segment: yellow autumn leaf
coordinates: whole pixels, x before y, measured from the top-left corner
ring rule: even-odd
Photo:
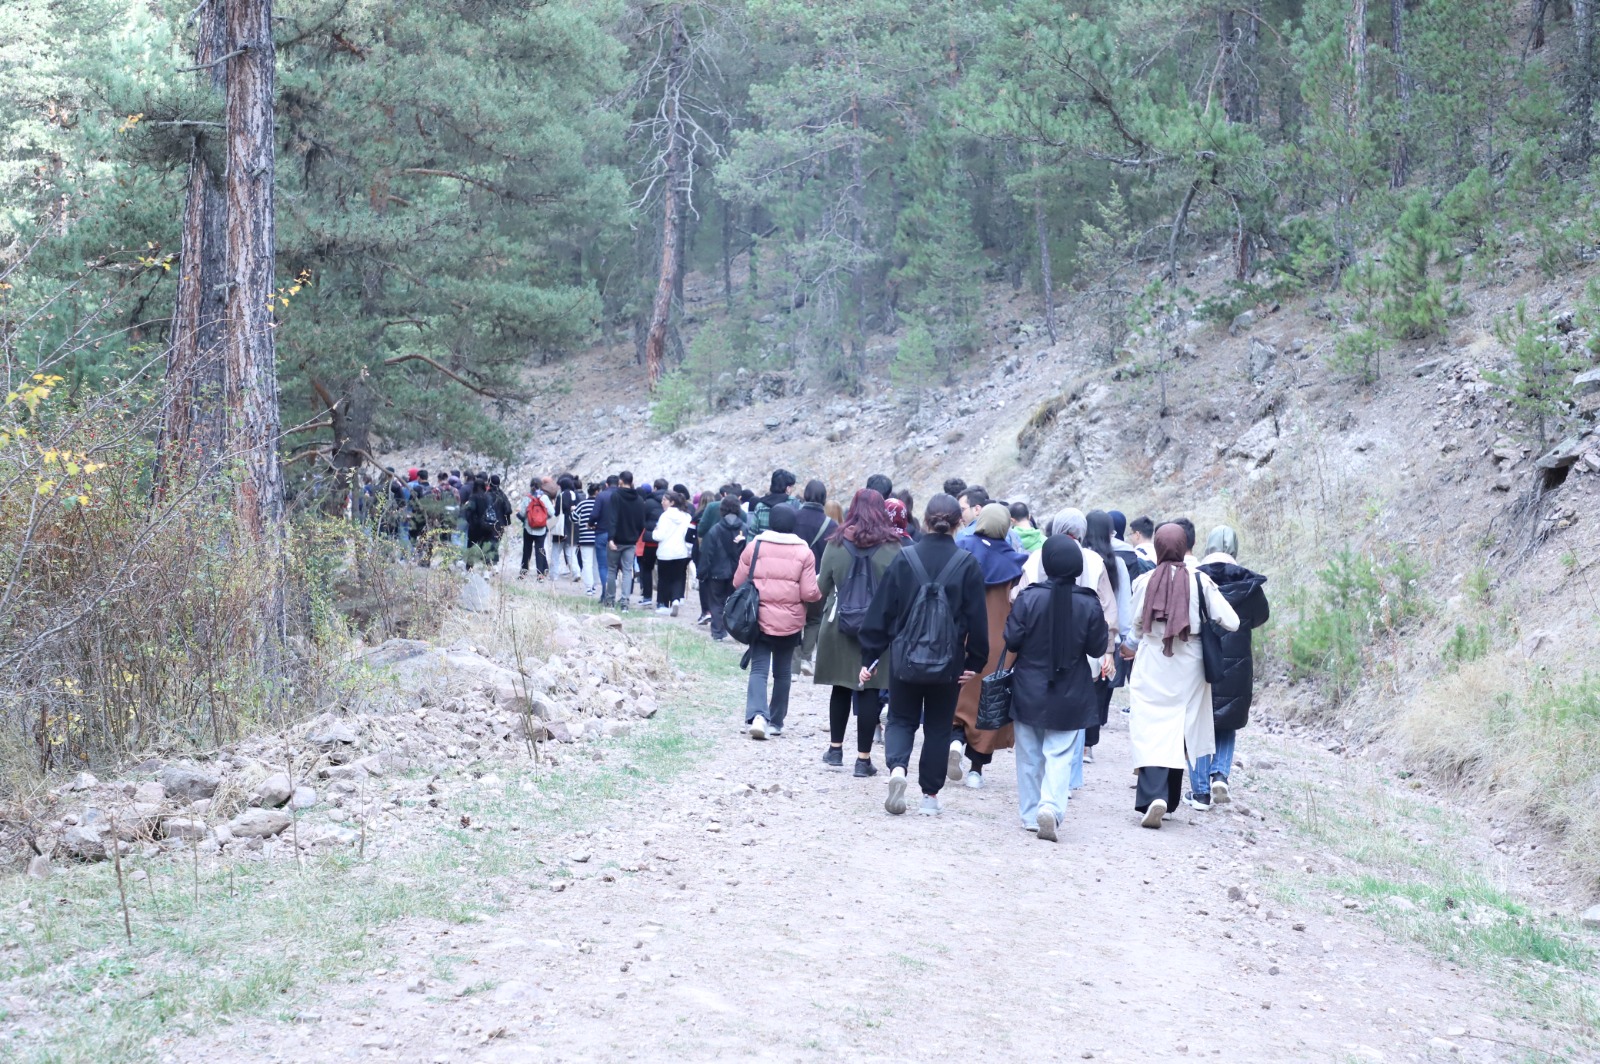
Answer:
[[[53,490],[56,485],[56,481],[52,480],[46,480],[40,482],[37,489],[37,494],[44,495]]]
[[[77,476],[80,471],[80,467],[76,462],[68,461],[65,466],[67,475],[72,476]]]
[[[90,501],[90,497],[85,494],[80,494],[77,498],[78,503],[83,506],[89,505]]]

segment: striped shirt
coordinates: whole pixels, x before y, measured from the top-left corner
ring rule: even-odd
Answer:
[[[576,543],[580,546],[594,546],[597,531],[590,525],[596,502],[591,498],[584,496],[573,506],[569,521],[569,535],[571,535],[571,525],[576,525]]]

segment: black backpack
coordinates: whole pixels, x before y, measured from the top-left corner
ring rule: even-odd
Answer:
[[[759,558],[760,542],[755,545],[747,578],[728,597],[724,606],[724,625],[729,634],[738,642],[748,645],[753,644],[761,633],[759,618],[760,598],[755,579]]]
[[[1123,560],[1128,573],[1130,582],[1147,572],[1151,571],[1155,568],[1154,564],[1141,557],[1134,551],[1130,550],[1126,551],[1119,550],[1115,552],[1115,556]]]
[[[956,570],[966,555],[959,548],[936,578],[931,580],[914,547],[903,552],[920,584],[912,599],[891,649],[892,676],[902,682],[928,684],[952,682],[959,677],[964,657],[961,635],[950,604],[945,582]]]
[[[835,594],[833,617],[840,633],[854,639],[858,638],[876,591],[877,583],[871,560],[878,548],[863,552],[847,541],[843,544],[853,559],[849,573]]]

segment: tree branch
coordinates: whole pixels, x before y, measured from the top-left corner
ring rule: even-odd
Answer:
[[[514,398],[493,392],[467,380],[430,357],[419,353],[413,353],[393,357],[385,360],[382,365],[391,366],[414,361],[422,362],[477,394],[493,399]]]

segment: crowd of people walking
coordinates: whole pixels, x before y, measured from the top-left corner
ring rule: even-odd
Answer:
[[[383,531],[413,548],[424,565],[443,541],[462,547],[466,562],[498,563],[501,538],[514,522],[522,526],[521,578],[569,580],[608,607],[680,614],[693,566],[699,623],[716,642],[733,638],[746,645],[745,728],[754,741],[782,736],[794,681],[807,674],[829,690],[829,739],[821,760],[842,769],[851,720],[855,720],[854,776],[875,777],[874,749],[880,748],[888,778],[883,808],[896,816],[911,809],[912,753],[921,814],[938,815],[947,783],[979,790],[997,753],[1014,750],[1020,826],[1054,842],[1107,723],[1114,690],[1126,687],[1134,808],[1143,827],[1157,828],[1183,801],[1201,811],[1228,802],[1237,733],[1248,724],[1253,684],[1251,633],[1269,619],[1266,577],[1239,564],[1239,535],[1229,526],[1213,528],[1198,559],[1194,523],[1064,507],[1039,525],[1026,502],[994,500],[984,488],[952,477],[915,517],[914,500],[882,474],[870,477],[842,510],[819,479],[806,482],[779,468],[762,496],[733,482],[698,494],[663,479],[637,482],[629,470],[587,484],[573,474],[534,478],[514,505],[495,475],[411,470],[362,496]]]

